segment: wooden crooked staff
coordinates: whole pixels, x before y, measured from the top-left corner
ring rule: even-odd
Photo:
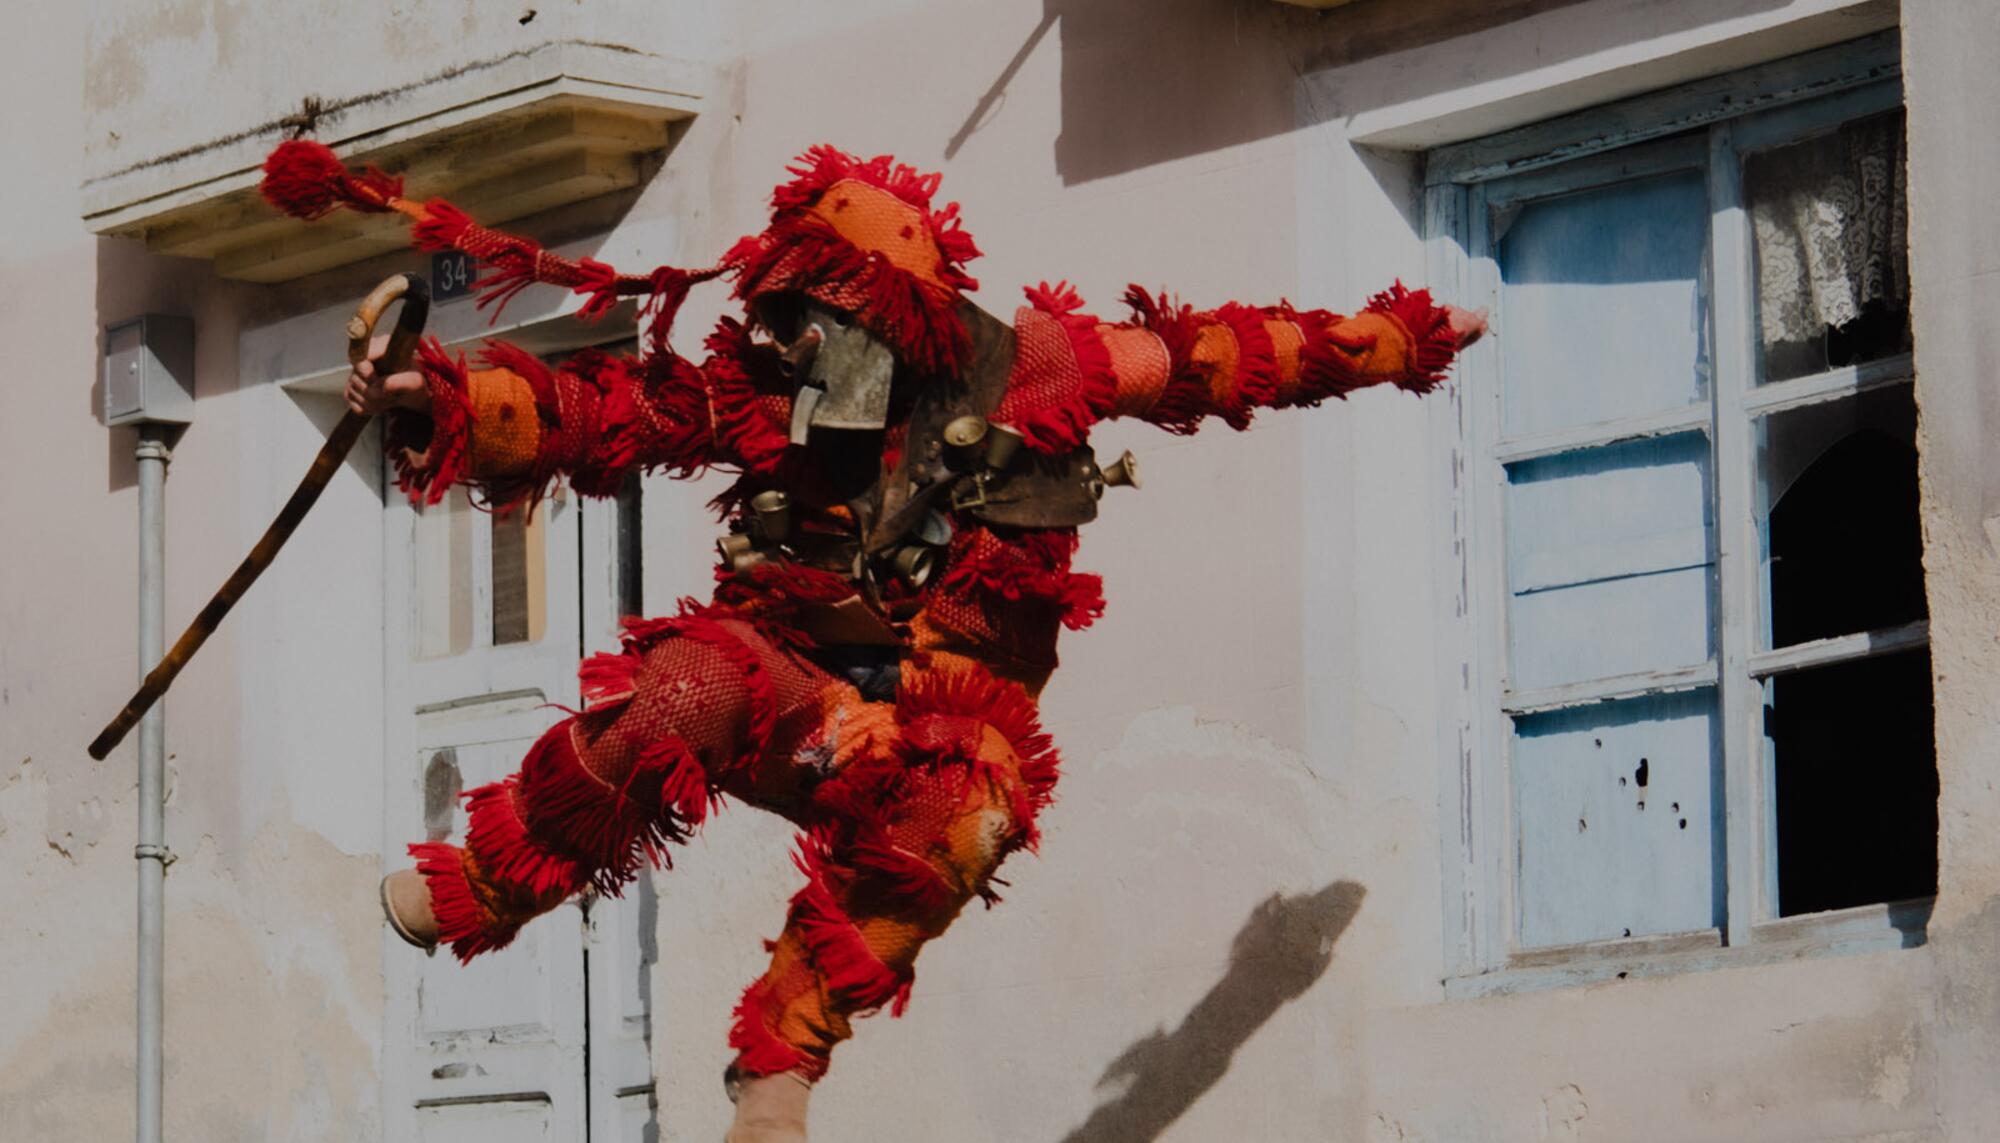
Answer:
[[[255,581],[266,570],[316,501],[369,423],[369,415],[349,411],[332,430],[301,482],[251,551],[206,604],[169,651],[149,673],[131,699],[88,746],[91,758],[103,761],[171,685],[175,678]],[[428,317],[429,291],[424,279],[409,273],[386,279],[366,296],[347,325],[349,362],[358,365],[367,360],[375,326],[390,304],[400,299],[402,303],[396,327],[377,366],[383,376],[408,368]]]

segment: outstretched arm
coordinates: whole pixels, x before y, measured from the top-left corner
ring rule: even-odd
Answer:
[[[359,412],[385,414],[385,449],[396,467],[398,484],[416,503],[436,503],[460,482],[479,491],[490,505],[504,510],[538,499],[556,478],[565,478],[580,494],[614,496],[634,469],[666,468],[688,476],[717,460],[704,372],[665,350],[643,360],[587,350],[554,367],[505,342],[488,342],[472,364],[432,340],[422,344],[417,370],[377,377],[373,360],[354,369],[345,391],[349,406]]]
[[[1192,433],[1211,415],[1238,429],[1246,428],[1258,409],[1310,406],[1364,387],[1386,383],[1421,394],[1439,384],[1458,352],[1485,332],[1485,314],[1433,303],[1427,291],[1408,291],[1398,282],[1351,317],[1288,306],[1253,307],[1233,302],[1205,312],[1132,286],[1125,299],[1134,311],[1130,321],[1111,323],[1081,312],[1081,300],[1066,286],[1032,288],[1015,321],[1021,350],[1009,393],[994,419],[1022,432],[1032,446],[1052,453],[1076,446],[1095,420],[1134,416],[1176,433]]]
[[[401,181],[374,169],[351,171],[326,147],[306,140],[283,143],[265,162],[264,197],[296,218],[314,219],[342,206],[363,213],[400,213],[411,221],[411,243],[420,249],[464,251],[482,264],[480,306],[499,306],[535,282],[559,286],[586,296],[582,317],[600,315],[626,296],[646,296],[653,320],[647,356],[640,360],[587,350],[554,369],[516,346],[490,341],[471,367],[463,355],[451,356],[434,340],[423,343],[417,369],[387,378],[377,377],[373,361],[359,366],[349,378],[346,400],[357,412],[387,414],[385,445],[398,470],[398,483],[418,502],[436,502],[461,481],[480,489],[497,508],[534,500],[559,476],[586,495],[615,495],[631,468],[667,466],[687,475],[712,462],[714,438],[702,371],[670,352],[664,336],[690,285],[722,274],[722,266],[691,272],[664,266],[645,276],[622,274],[600,261],[556,256],[530,239],[480,226],[445,199],[415,200],[403,198]]]

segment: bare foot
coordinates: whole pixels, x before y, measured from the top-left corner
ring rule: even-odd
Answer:
[[[806,1143],[806,1112],[811,1083],[795,1071],[773,1075],[745,1078],[738,1083],[735,1093],[735,1119],[723,1143]]]
[[[415,869],[403,869],[388,875],[381,884],[381,897],[386,918],[393,929],[409,944],[430,951],[436,948],[438,937],[438,925],[431,906],[431,897],[425,877]]]

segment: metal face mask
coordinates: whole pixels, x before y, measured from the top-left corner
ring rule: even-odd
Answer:
[[[780,357],[787,375],[798,378],[801,384],[794,398],[789,440],[804,445],[812,428],[848,430],[880,430],[887,425],[895,357],[890,348],[846,314],[806,300],[799,308],[795,334]]]

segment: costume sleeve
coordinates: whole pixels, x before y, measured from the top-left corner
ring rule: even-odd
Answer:
[[[644,296],[649,323],[646,355],[638,359],[586,350],[556,368],[505,342],[489,342],[473,368],[431,339],[421,347],[419,365],[432,396],[429,414],[398,412],[389,415],[385,445],[398,470],[398,484],[418,503],[436,503],[459,482],[478,488],[497,509],[533,501],[559,476],[585,495],[614,496],[634,468],[668,467],[688,476],[715,461],[714,404],[703,371],[672,353],[666,337],[691,285],[726,273],[727,264],[691,271],[663,265],[646,275],[625,274],[591,258],[567,259],[528,238],[481,226],[449,201],[404,199],[402,180],[373,168],[349,170],[328,147],[305,139],[283,143],[266,159],[261,191],[272,206],[308,221],[342,208],[364,213],[398,213],[410,220],[412,244],[421,250],[465,252],[481,264],[479,306],[501,308],[513,295],[537,283],[566,288],[585,298],[579,317],[599,317],[627,297]]]
[[[1176,433],[1192,433],[1211,415],[1238,429],[1247,428],[1258,408],[1308,407],[1366,386],[1388,384],[1422,394],[1439,385],[1460,347],[1446,307],[1434,305],[1427,291],[1409,291],[1398,282],[1353,316],[1281,305],[1256,307],[1233,302],[1204,312],[1134,286],[1125,294],[1134,316],[1114,324],[1081,312],[1081,300],[1066,285],[1029,289],[1029,304],[1016,313],[1017,352],[1007,395],[993,419],[1022,433],[1031,446],[1045,452],[1062,452],[1082,442],[1091,423],[1113,417],[1137,417]]]
[[[579,493],[595,496],[615,496],[632,470],[664,467],[681,476],[694,475],[716,459],[702,371],[665,350],[641,359],[585,350],[553,368],[515,345],[489,341],[472,365],[431,339],[422,345],[418,364],[431,393],[431,413],[393,412],[387,418],[385,446],[396,468],[399,486],[417,503],[436,503],[460,482],[477,490],[498,510],[538,500],[556,478],[565,478]]]

